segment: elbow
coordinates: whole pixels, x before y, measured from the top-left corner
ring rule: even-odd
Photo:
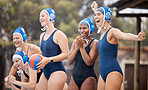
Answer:
[[[68,60],[70,66],[71,64],[73,63]]]
[[[68,62],[70,66],[72,63],[73,63],[71,59],[68,57]]]
[[[90,64],[87,64],[88,67],[92,65],[93,64],[88,63]]]
[[[88,67],[92,65],[94,63],[91,61],[89,62],[86,63],[86,64]]]

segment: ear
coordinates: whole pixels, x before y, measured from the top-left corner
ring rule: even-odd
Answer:
[[[23,42],[26,40],[27,36],[25,33],[23,36]]]
[[[94,31],[95,28],[93,24],[91,27],[90,34]]]
[[[107,12],[105,16],[106,21],[107,20],[110,20],[112,15],[110,14],[112,13]]]
[[[23,63],[26,64],[24,63],[28,62],[28,58],[27,55],[24,55],[23,58]]]

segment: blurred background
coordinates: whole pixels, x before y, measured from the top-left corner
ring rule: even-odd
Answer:
[[[8,74],[12,65],[12,61],[11,58],[15,51],[15,46],[13,45],[12,38],[12,34],[15,29],[20,26],[24,28],[26,32],[28,39],[27,39],[29,43],[31,43],[35,44],[39,46],[39,39],[40,35],[42,32],[40,29],[42,28],[39,21],[39,14],[41,10],[47,8],[51,8],[55,10],[57,18],[56,17],[55,23],[55,27],[60,30],[64,32],[67,35],[69,44],[69,50],[70,48],[72,43],[75,38],[79,35],[77,31],[78,31],[78,23],[84,18],[91,18],[95,25],[94,18],[94,14],[92,10],[91,9],[91,5],[94,0],[0,0],[0,90],[10,90],[5,88],[4,83],[4,79]],[[123,84],[122,89],[127,90],[133,90],[133,79],[134,71],[135,49],[135,42],[133,41],[124,41],[120,40],[119,43],[118,60],[121,66],[125,76]],[[146,40],[142,42],[141,41],[140,58],[140,83],[140,87],[144,87],[145,88],[140,90],[148,90],[148,38],[146,38]],[[112,7],[113,15],[111,21],[111,25],[114,27],[118,28],[122,31],[136,34],[136,25],[137,21],[135,17],[116,17],[115,9],[113,8]],[[148,36],[148,18],[146,17],[142,17],[141,20],[141,29],[145,30],[145,31]],[[99,5],[100,6],[108,6],[115,2],[120,0],[96,0],[96,1]],[[64,60],[63,62],[65,66],[67,71],[68,77],[67,83],[69,83],[69,81],[73,67],[73,65],[69,65],[67,60]],[[98,77],[99,75],[99,57],[96,61],[95,66],[95,70]],[[97,32],[97,28],[94,29],[96,30],[92,33],[92,37],[98,40],[100,35],[95,32]],[[135,12],[133,11],[128,11],[131,12]],[[131,0],[129,1],[133,1],[135,0]],[[145,12],[148,13],[148,11]]]

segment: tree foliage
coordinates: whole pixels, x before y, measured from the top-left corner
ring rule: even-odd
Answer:
[[[39,20],[39,15],[41,10],[47,8],[52,8],[55,10],[57,17],[55,22],[55,26],[66,34],[68,38],[72,38],[74,39],[78,34],[78,24],[82,18],[88,17],[92,19],[94,21],[93,16],[94,18],[94,15],[91,9],[91,2],[92,4],[93,0],[0,0],[0,30],[4,29],[6,34],[9,39],[10,40],[11,40],[13,31],[18,27],[20,26],[24,27],[25,30],[29,38],[27,39],[32,40],[39,40],[39,39],[41,32],[41,26]],[[136,19],[134,18],[118,18],[113,16],[112,18],[111,25],[119,29],[124,32],[128,32],[135,33],[136,31]],[[99,36],[96,32],[97,32],[97,28],[94,29],[96,30],[92,33],[93,37],[97,38],[98,40]],[[148,26],[148,21],[143,22],[146,32],[148,35],[148,30],[147,32]],[[134,45],[134,42],[121,41],[121,45],[123,43],[129,45]],[[96,0],[99,4],[99,6],[103,6],[103,0]],[[141,44],[145,45],[147,44],[147,40],[146,40]],[[1,35],[0,38],[2,37]]]

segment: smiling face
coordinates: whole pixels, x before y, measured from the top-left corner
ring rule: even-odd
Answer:
[[[23,68],[23,64],[22,60],[18,58],[14,58],[13,60],[15,68],[16,66],[18,70],[21,70]]]
[[[23,41],[23,39],[21,35],[17,33],[14,33],[13,36],[13,42],[15,46],[16,47],[20,47],[22,45]]]
[[[48,14],[44,11],[41,11],[40,15],[40,19],[39,19],[42,27],[45,27],[49,22],[49,18]]]
[[[95,13],[95,17],[94,17],[96,24],[97,28],[101,27],[101,25],[102,25],[104,20],[104,16],[100,11],[96,11]]]
[[[79,26],[79,30],[78,31],[81,37],[84,39],[89,35],[89,29],[85,24],[84,26],[83,24]]]

